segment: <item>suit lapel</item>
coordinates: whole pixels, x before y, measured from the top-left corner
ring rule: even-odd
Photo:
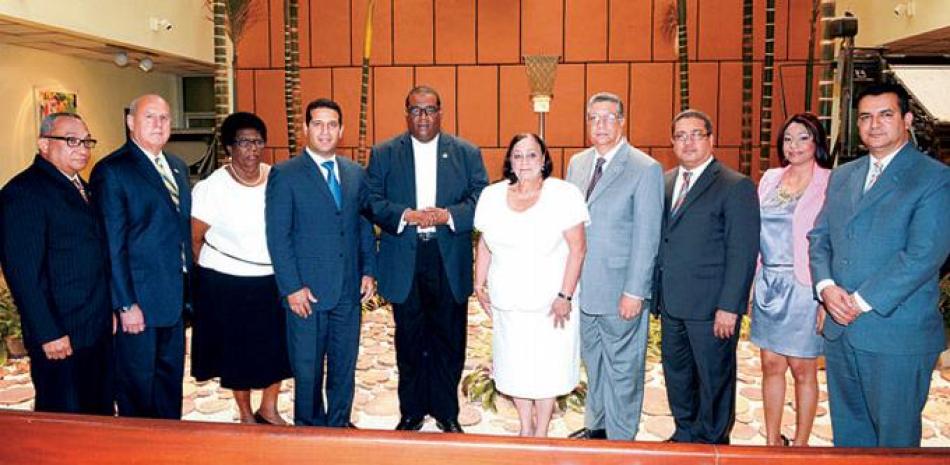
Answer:
[[[689,207],[711,186],[719,175],[721,168],[717,160],[713,159],[694,184],[687,192],[684,202],[676,212],[671,220],[671,225],[675,225]]]
[[[863,188],[867,173],[867,169],[855,170],[861,172],[864,176],[855,176],[861,179],[859,190],[861,194],[855,208],[855,214],[871,206],[891,192],[900,184],[900,179],[903,172],[910,164],[911,160],[911,153],[905,153],[910,144],[906,144],[904,148],[897,154],[880,176],[873,186],[864,194]],[[871,162],[869,154],[865,163],[869,168]]]
[[[586,193],[587,186],[590,179],[594,161],[594,149],[587,149],[579,155],[576,163],[577,169],[572,175],[571,181],[580,189],[582,193]]]
[[[315,187],[327,200],[335,205],[335,201],[330,192],[327,180],[323,175],[322,169],[318,166],[315,160],[304,150],[297,158],[301,159],[302,168]],[[342,180],[342,167],[340,170]],[[339,164],[339,159],[334,162]],[[341,181],[341,193],[343,186]]]
[[[405,133],[400,140],[399,149],[396,155],[398,159],[393,165],[404,169],[402,174],[409,193],[410,205],[412,208],[416,208],[417,202],[416,194],[415,171],[414,154],[411,140],[409,133]],[[440,145],[442,144],[441,139],[445,136],[440,136]]]
[[[47,160],[37,155],[34,161],[35,166],[59,189],[63,190],[67,201],[81,206],[86,209],[91,208],[91,198],[89,196],[91,191],[87,183],[82,180],[81,175],[79,179],[82,184],[90,203],[88,203],[82,199],[82,195],[69,179]]]
[[[436,159],[436,206],[442,206],[450,204],[447,198],[450,193],[448,187],[451,183],[453,179],[452,172],[452,164],[455,160],[454,156],[453,145],[448,136],[444,134],[440,134],[437,148]]]
[[[593,203],[609,186],[613,182],[618,179],[625,169],[628,160],[626,154],[629,149],[626,143],[624,143],[617,151],[591,194],[588,203]]]

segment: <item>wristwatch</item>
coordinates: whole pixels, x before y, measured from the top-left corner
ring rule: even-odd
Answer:
[[[133,306],[129,305],[125,306],[123,306],[119,308],[119,312],[122,313],[126,313],[132,310]]]
[[[565,295],[564,293],[560,292],[558,292],[557,297],[561,298],[569,302],[572,300],[572,296],[570,295]]]

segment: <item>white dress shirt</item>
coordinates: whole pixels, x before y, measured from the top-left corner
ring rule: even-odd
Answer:
[[[619,150],[622,145],[626,142],[625,138],[621,138],[620,141],[611,148],[604,154],[600,154],[596,149],[594,149],[595,157],[593,166],[596,168],[596,160],[600,158],[604,158],[604,162],[602,166],[602,173],[606,171],[607,168],[611,161]],[[588,180],[588,185],[593,176],[595,170],[591,168],[591,173]]]
[[[422,142],[413,137],[410,137],[412,145],[416,194],[416,201],[415,210],[422,210],[436,206],[437,179],[438,145],[440,135],[436,135],[430,142]],[[419,227],[416,233],[423,233],[436,232],[435,226],[426,228]],[[403,215],[397,229],[397,234],[402,232],[407,224]],[[454,231],[454,224],[450,213],[446,226]]]
[[[324,157],[314,152],[309,147],[305,147],[305,151],[317,165],[325,180],[328,180],[328,170],[323,165],[324,162],[330,161],[334,162],[333,169],[334,167],[334,177],[336,178],[338,185],[343,186],[340,184],[339,167],[339,163],[337,163],[335,154],[328,157]]]
[[[681,191],[684,180],[684,172],[690,172],[690,185],[687,193],[691,190],[705,170],[710,165],[715,158],[711,155],[706,161],[699,166],[690,170],[685,169],[681,164],[678,168],[678,171],[674,186],[672,202],[673,206],[679,201],[678,197],[681,195]]]

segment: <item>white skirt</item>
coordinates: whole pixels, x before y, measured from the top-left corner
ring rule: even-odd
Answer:
[[[573,305],[570,317],[563,328],[554,328],[553,319],[549,312],[507,311],[493,308],[493,375],[497,390],[509,396],[530,399],[545,399],[567,394],[575,388],[579,380],[579,310]]]

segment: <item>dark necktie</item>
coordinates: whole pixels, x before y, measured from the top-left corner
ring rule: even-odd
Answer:
[[[690,182],[691,172],[687,171],[683,171],[683,180],[679,194],[673,207],[671,210],[671,216],[675,214],[679,208],[683,205],[688,191],[690,187]]]
[[[84,188],[78,177],[71,179],[72,184],[76,187],[84,201],[88,204],[89,203],[89,199],[85,189]]]
[[[322,163],[322,165],[327,171],[327,184],[338,210],[341,208],[342,198],[341,186],[337,180],[334,171],[334,161],[327,161]]]
[[[597,183],[601,177],[603,173],[603,166],[606,161],[603,157],[597,157],[594,173],[593,174],[586,192],[585,200],[589,200],[590,197]]]

